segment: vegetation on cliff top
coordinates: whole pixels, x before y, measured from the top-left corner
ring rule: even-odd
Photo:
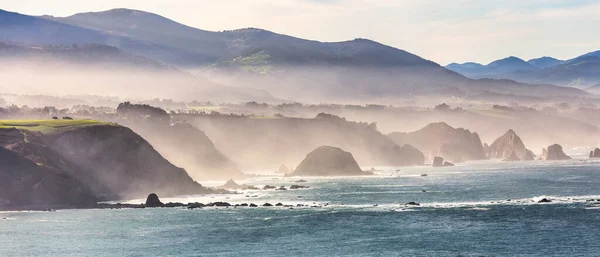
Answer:
[[[22,130],[34,131],[44,133],[53,133],[63,131],[69,129],[82,127],[86,126],[107,125],[114,125],[112,123],[94,120],[55,120],[49,119],[51,120],[0,120],[0,129],[16,128]]]

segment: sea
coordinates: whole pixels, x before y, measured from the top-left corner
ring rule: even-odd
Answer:
[[[254,203],[261,207],[213,207],[190,210],[183,208],[111,209],[85,210],[59,210],[52,212],[0,212],[0,256],[268,256],[600,256],[600,160],[587,160],[588,149],[576,149],[571,153],[576,159],[567,161],[532,161],[522,162],[482,161],[462,163],[454,167],[439,168],[425,167],[374,167],[376,175],[368,177],[301,178],[308,182],[297,182],[300,178],[283,177],[267,170],[254,177],[236,182],[261,187],[266,185],[281,186],[302,185],[310,188],[295,190],[239,190],[237,194],[160,198],[164,202],[210,202],[225,201],[233,204]],[[281,203],[285,206],[262,207],[263,203]],[[207,185],[220,185],[225,181],[211,181]],[[131,199],[128,203],[140,203],[145,199]],[[409,201],[420,205],[406,205]],[[551,202],[539,202],[544,198]]]

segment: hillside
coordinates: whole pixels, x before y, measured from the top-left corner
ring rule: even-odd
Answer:
[[[175,165],[183,168],[187,170],[191,177],[197,180],[218,180],[239,179],[245,176],[232,161],[218,150],[204,132],[188,124],[182,123],[172,124],[141,120],[124,119],[119,121],[120,124],[124,124],[149,141],[159,153]]]
[[[321,114],[311,119],[276,117],[250,117],[223,115],[213,115],[197,116],[192,121],[190,117],[180,117],[195,125],[205,132],[218,149],[240,166],[243,170],[262,169],[276,170],[282,163],[292,168],[299,164],[306,154],[320,146],[325,145],[341,148],[351,153],[361,165],[385,165],[394,166],[423,165],[423,156],[416,153],[409,147],[400,147],[384,135],[377,131],[374,124],[350,122],[336,116]]]
[[[413,145],[418,149],[426,154],[431,159],[436,156],[442,157],[451,161],[457,161],[481,160],[486,158],[482,143],[478,134],[462,128],[454,128],[443,122],[438,123],[432,123],[419,130],[408,133],[395,132],[388,135],[393,141],[400,145],[407,144]]]
[[[0,159],[0,175],[3,181],[12,181],[9,186],[1,188],[19,187],[8,190],[0,190],[0,208],[8,208],[20,206],[48,206],[56,205],[76,207],[88,206],[98,201],[138,198],[145,197],[148,193],[155,192],[162,195],[198,194],[212,192],[191,179],[185,171],[172,165],[159,154],[142,138],[127,128],[113,124],[87,120],[46,120],[42,121],[0,121]]]

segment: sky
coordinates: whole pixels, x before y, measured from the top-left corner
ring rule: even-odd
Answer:
[[[486,64],[494,60],[510,56],[515,56],[525,59],[548,56],[564,59],[569,59],[588,52],[600,50],[600,0],[361,0],[164,0],[0,0],[0,9],[33,15],[43,15],[66,16],[81,12],[100,11],[116,8],[128,8],[152,12],[193,27],[215,31],[254,27],[303,38],[327,42],[366,38],[405,50],[444,65],[454,62],[474,61]]]

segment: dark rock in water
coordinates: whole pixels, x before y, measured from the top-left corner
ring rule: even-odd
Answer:
[[[429,175],[425,174],[422,174],[419,176],[423,177],[427,177]]]
[[[274,206],[283,206],[283,204],[282,203],[278,203]]]
[[[301,179],[294,182],[298,183],[305,183],[308,181]]]
[[[506,161],[519,161],[522,159],[518,157],[514,151],[513,150],[512,154],[505,159],[503,160]]]
[[[264,205],[263,203],[263,207],[272,207],[273,205],[269,203],[265,203]]]
[[[210,204],[211,206],[222,207],[230,207],[231,205],[230,203],[224,202],[217,202]]]
[[[363,172],[350,152],[346,152],[339,148],[328,146],[322,146],[309,153],[305,158],[291,175],[294,176],[351,176],[372,175],[372,173]]]
[[[444,165],[442,166],[447,167],[451,167],[456,165],[450,162],[444,161]]]
[[[552,202],[552,201],[546,198],[544,198],[540,200],[539,199],[538,203],[548,203]]]
[[[263,190],[277,189],[275,188],[277,187],[269,185],[265,185],[263,188]]]
[[[293,185],[289,188],[293,190],[299,189],[303,189],[308,188],[310,187],[308,186]]]
[[[435,167],[443,167],[444,165],[444,159],[441,157],[436,156],[436,158],[435,156],[433,162],[432,166]]]
[[[248,206],[251,207],[258,207],[256,204],[252,203]]]
[[[563,147],[557,144],[553,145],[549,146],[542,151],[542,160],[568,160],[572,158],[568,156],[563,152]]]
[[[487,154],[489,158],[493,158],[507,160],[512,160],[516,161],[520,160],[525,159],[528,151],[525,146],[520,137],[512,129],[507,131],[504,135],[495,140],[487,149]]]
[[[282,174],[286,174],[290,173],[290,169],[285,165],[283,163],[276,172],[277,173]]]
[[[284,186],[280,186],[280,187],[275,190],[286,191],[287,190]]]
[[[246,207],[250,206],[246,203],[243,203],[239,205],[242,207]]]
[[[404,205],[411,206],[420,206],[420,204],[415,202],[409,202]]]
[[[596,148],[596,149],[590,152],[590,158],[600,158],[600,148]]]
[[[150,193],[152,194],[149,194],[145,203],[145,206],[148,207],[161,207],[165,205],[160,201],[158,196],[154,193]]]
[[[174,202],[171,202],[164,204],[164,207],[171,207],[169,208],[176,207],[181,207],[185,206],[185,204],[177,202],[173,203]]]

